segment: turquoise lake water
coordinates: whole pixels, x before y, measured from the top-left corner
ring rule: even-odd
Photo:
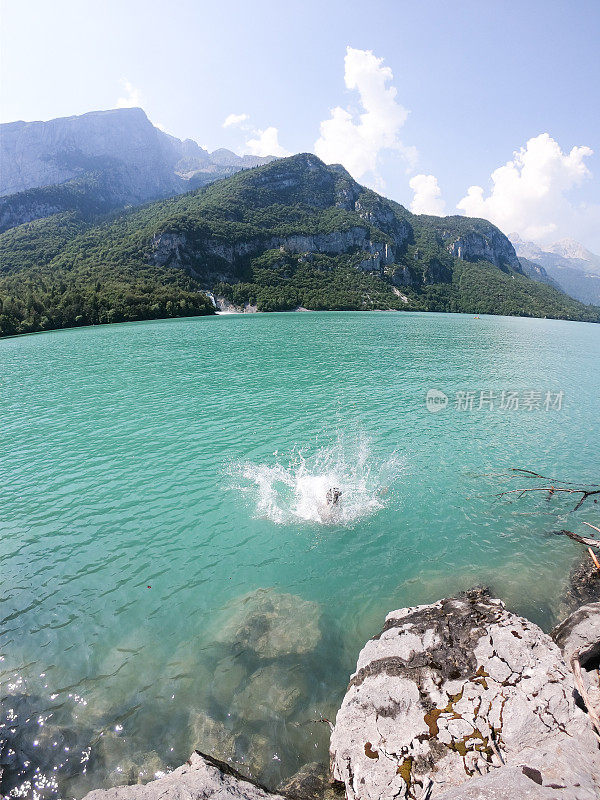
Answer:
[[[545,320],[432,314],[335,312],[298,314],[238,315],[94,327],[0,341],[1,438],[0,443],[0,670],[3,722],[17,744],[3,760],[22,773],[9,789],[32,781],[40,797],[80,797],[89,789],[148,777],[184,762],[194,747],[228,758],[273,787],[305,762],[327,759],[328,727],[319,717],[334,717],[360,648],[394,608],[431,601],[474,584],[487,584],[514,609],[549,629],[561,611],[561,597],[580,546],[551,532],[564,527],[582,531],[582,520],[598,524],[597,506],[590,503],[572,514],[573,501],[532,494],[521,499],[495,497],[502,490],[536,483],[501,476],[514,466],[581,483],[597,481],[600,449],[600,326]],[[266,596],[287,645],[271,661],[231,634],[229,621],[262,603]],[[424,401],[430,388],[446,393],[449,406],[435,414]],[[499,409],[501,392],[516,392],[521,406],[529,399],[532,408]],[[342,489],[342,500],[333,510],[323,498],[331,484]],[[543,409],[547,394],[563,392],[561,408]],[[472,392],[473,409],[455,407],[458,392]]]

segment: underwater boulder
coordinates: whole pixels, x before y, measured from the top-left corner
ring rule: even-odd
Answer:
[[[343,800],[345,795],[343,785],[339,783],[332,783],[329,778],[328,770],[323,763],[312,762],[306,764],[292,776],[279,784],[277,790],[292,800]]]
[[[216,619],[214,629],[215,641],[232,646],[238,651],[250,651],[260,658],[268,659],[291,655],[302,655],[314,650],[321,640],[320,619],[320,609],[317,603],[304,600],[297,596],[268,589],[259,588],[230,602]]]
[[[230,730],[220,721],[210,716],[205,710],[195,710],[190,716],[190,727],[192,740],[196,749],[201,750],[222,761],[231,762],[235,761],[235,744],[236,736],[234,732]]]
[[[288,667],[278,663],[273,663],[261,668],[251,675],[246,686],[235,695],[232,704],[232,709],[241,718],[252,721],[267,720],[272,717],[288,717],[296,708],[307,691],[303,673],[298,668]]]

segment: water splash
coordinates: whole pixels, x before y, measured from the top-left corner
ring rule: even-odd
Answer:
[[[401,469],[401,462],[396,453],[384,460],[378,460],[372,455],[369,441],[364,435],[350,441],[340,436],[335,444],[307,453],[306,449],[294,449],[287,460],[269,463],[237,462],[230,467],[229,473],[235,480],[234,487],[248,497],[256,516],[266,518],[278,524],[296,523],[301,521],[320,524],[348,525],[373,514],[385,506],[386,498]],[[341,491],[341,499],[335,504],[327,503],[327,493],[333,486]]]

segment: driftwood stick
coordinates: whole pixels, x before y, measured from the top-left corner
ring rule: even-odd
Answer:
[[[547,492],[549,500],[555,492],[560,492],[570,494],[576,494],[581,495],[573,510],[575,511],[579,509],[585,500],[594,495],[600,495],[600,489],[571,488],[558,486],[540,486],[542,487],[521,488],[503,491],[495,496],[502,497],[512,494],[517,494],[518,498],[522,497],[525,493],[534,492]]]
[[[551,478],[541,475],[530,470],[519,468],[511,468],[511,472],[517,473],[549,481],[554,484],[561,484],[564,486],[574,486],[581,487],[581,484],[574,482],[565,481],[561,479]],[[587,484],[587,488],[592,489],[600,489],[600,485],[592,484]]]
[[[600,563],[594,552],[591,547],[588,547],[588,552],[598,570],[600,570]]]
[[[583,537],[573,532],[564,529],[555,532],[561,535],[565,535],[574,540],[588,547],[600,548],[600,541],[592,538],[587,537]]]
[[[512,467],[510,472],[491,477],[513,477],[518,476],[548,482],[543,486],[525,487],[503,491],[495,496],[502,497],[515,493],[519,499],[526,493],[533,492],[540,492],[547,493],[547,499],[549,502],[555,493],[560,493],[580,495],[573,511],[577,511],[588,498],[594,497],[594,502],[598,502],[598,496],[600,496],[600,484],[579,484],[561,479],[548,477],[527,469]]]
[[[589,716],[595,731],[596,736],[600,742],[600,718],[598,715],[598,711],[595,706],[591,701],[584,682],[581,668],[580,655],[580,650],[578,650],[572,655],[570,664],[574,677],[576,687],[580,694],[585,704]]]
[[[584,522],[582,523],[594,529],[595,530],[599,533],[600,533],[600,528],[597,527],[588,522]]]

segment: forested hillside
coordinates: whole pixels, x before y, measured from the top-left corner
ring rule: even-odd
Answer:
[[[16,227],[0,235],[0,332],[4,335],[76,325],[213,313],[207,290],[237,306],[251,305],[262,311],[290,310],[300,306],[311,309],[393,309],[505,314],[599,321],[600,309],[577,302],[556,289],[525,276],[510,241],[488,221],[459,217],[414,216],[403,207],[357,184],[341,166],[327,166],[312,154],[301,154],[252,169],[193,192],[106,217],[64,213]]]

